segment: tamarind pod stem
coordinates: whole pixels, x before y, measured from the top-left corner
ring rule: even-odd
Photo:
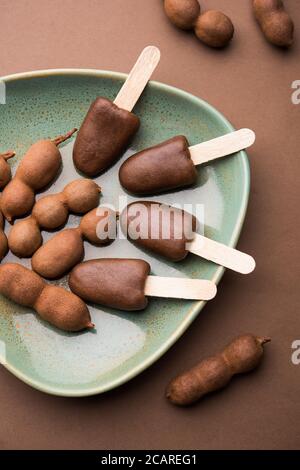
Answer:
[[[78,129],[76,128],[74,128],[68,132],[64,135],[61,135],[51,140],[57,146],[69,139]]]

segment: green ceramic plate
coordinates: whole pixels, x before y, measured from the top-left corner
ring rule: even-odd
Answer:
[[[69,334],[56,330],[36,317],[32,312],[0,297],[1,314],[0,319],[0,344],[2,357],[6,353],[6,367],[21,380],[44,392],[65,396],[81,396],[97,394],[113,388],[127,381],[151,365],[182,335],[204,306],[204,302],[181,301],[152,299],[146,311],[138,313],[128,313],[94,307],[89,308],[97,331],[78,334]],[[90,70],[51,70],[4,77],[6,85],[6,105],[0,105],[1,150],[12,148],[18,152],[13,167],[32,142],[44,137],[53,137],[75,126],[79,126],[92,100],[98,95],[114,98],[126,77],[122,74]],[[135,109],[136,114],[141,117],[142,126],[131,147],[120,162],[136,151],[154,144],[177,134],[185,134],[192,145],[234,130],[231,124],[217,111],[207,103],[183,91],[153,81],[147,88]],[[245,151],[200,168],[197,187],[152,198],[170,203],[203,204],[205,217],[205,234],[233,247],[237,242],[246,211],[249,191],[249,167]],[[96,248],[86,244],[86,259],[101,257],[141,257],[150,262],[153,274],[209,279],[218,283],[223,273],[224,269],[190,254],[183,262],[175,264],[169,263],[140,251],[126,240],[117,240],[110,247]],[[119,195],[126,196],[118,184],[118,164],[97,179],[103,190],[102,203],[118,204]],[[58,192],[68,182],[78,176],[72,165],[72,143],[62,147],[64,167],[58,179],[48,192]],[[77,224],[78,218],[71,216],[68,225],[73,226]],[[9,254],[4,261],[18,260]],[[31,265],[28,260],[21,260],[27,266]],[[62,279],[59,284],[66,285],[66,279]],[[44,233],[44,239],[48,238],[50,234]]]

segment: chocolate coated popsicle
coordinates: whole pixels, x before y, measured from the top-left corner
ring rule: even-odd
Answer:
[[[142,52],[127,79],[113,102],[103,97],[98,97],[92,104],[84,120],[77,137],[73,152],[73,161],[78,170],[89,176],[95,176],[104,171],[116,161],[126,149],[135,134],[138,130],[140,125],[140,119],[131,112],[139,98],[158,63],[160,59],[160,52],[155,46],[148,46]]]
[[[70,274],[69,279],[69,286],[73,293],[77,293],[77,295],[86,301],[118,309],[130,311],[139,310],[146,308],[148,302],[144,292],[145,283],[150,270],[150,266],[146,261],[135,259],[100,259],[87,261],[80,264],[75,267]]]
[[[95,176],[104,171],[113,164],[127,147],[140,126],[140,122],[139,118],[127,110],[121,109],[108,99],[99,96],[92,104],[88,112],[78,133],[74,147],[73,154],[74,163],[78,170],[89,176]]]
[[[195,184],[197,180],[197,171],[190,154],[188,140],[183,136],[176,136],[162,143],[137,153],[126,160],[122,165],[119,172],[119,177],[121,185],[129,192],[140,195],[152,194]]]
[[[177,208],[151,201],[140,201],[129,204],[122,213],[120,217],[120,223],[123,233],[135,243],[145,249],[150,250],[172,261],[179,261],[184,259],[189,252],[185,245],[193,240],[195,231],[197,227],[197,219],[193,216]]]
[[[195,232],[197,223],[197,219],[190,214],[180,209],[156,202],[152,201],[142,201],[129,204],[122,213],[120,219],[120,223],[123,233],[132,241],[139,246],[151,251],[172,261],[178,261],[182,260],[191,252],[205,259],[243,274],[247,274],[253,271],[255,267],[255,261],[252,257],[233,248],[206,237]]]
[[[148,301],[147,296],[182,298],[188,299],[209,300],[216,295],[216,285],[210,281],[196,279],[176,278],[169,278],[149,275],[150,271],[150,266],[146,261],[139,259],[122,259],[108,258],[106,259],[97,259],[84,262],[76,266],[71,272],[69,278],[69,286],[72,291],[85,301],[127,311],[134,311],[146,308]]]
[[[129,192],[138,195],[147,195],[156,194],[175,189],[193,185],[197,180],[197,174],[196,165],[202,164],[215,159],[226,156],[246,148],[253,144],[256,135],[249,129],[242,129],[191,147],[184,136],[179,135],[159,144],[137,153],[128,158],[121,166],[119,172],[119,177],[121,185]]]

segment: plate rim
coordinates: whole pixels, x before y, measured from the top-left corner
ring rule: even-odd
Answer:
[[[165,342],[149,356],[130,370],[103,385],[98,386],[84,390],[67,389],[62,389],[49,385],[44,385],[39,381],[28,378],[28,376],[10,364],[3,361],[2,365],[19,379],[28,385],[42,392],[53,395],[67,397],[78,397],[91,396],[106,392],[119,386],[127,382],[148,368],[167,352],[171,348],[187,329],[196,318],[206,304],[204,301],[198,301],[189,311],[179,326]],[[40,78],[63,75],[90,76],[125,81],[128,76],[126,73],[97,69],[81,68],[57,68],[53,69],[44,69],[25,72],[21,72],[0,77],[0,81],[7,82],[35,78]],[[230,247],[235,247],[238,241],[244,222],[248,205],[250,190],[250,166],[247,154],[244,150],[237,153],[241,158],[245,180],[238,218],[228,244]],[[219,119],[226,125],[229,133],[236,129],[225,116],[213,106],[206,101],[180,88],[157,81],[150,80],[149,84],[154,88],[178,95],[204,107]],[[220,266],[211,280],[218,285],[226,269]]]

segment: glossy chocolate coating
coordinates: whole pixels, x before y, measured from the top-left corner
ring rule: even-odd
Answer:
[[[69,278],[69,285],[70,289],[85,301],[127,311],[142,310],[147,306],[147,299],[144,293],[145,282],[150,271],[150,265],[145,261],[137,259],[97,259],[84,262],[76,266],[71,272]]]
[[[126,160],[122,165],[119,172],[119,178],[122,185],[128,192],[139,195],[154,194],[160,193],[169,190],[192,185],[196,183],[197,177],[197,172],[189,151],[189,145],[187,139],[183,136],[176,136],[160,144],[137,153]]]
[[[73,161],[78,170],[89,176],[95,176],[104,171],[114,163],[122,154],[139,128],[140,122],[139,118],[132,113],[117,107],[114,103],[107,99],[99,96],[92,104],[81,126],[76,139],[73,152]]]
[[[170,216],[170,210],[171,206],[152,201],[140,201],[129,204],[122,213],[120,219],[120,223],[123,233],[132,241],[137,245],[151,251],[172,261],[179,261],[187,257],[188,251],[185,244],[193,240],[193,234],[197,227],[197,219],[179,208],[173,208]],[[139,236],[135,239],[130,230],[138,225]],[[161,210],[161,216],[152,217],[156,210]]]

